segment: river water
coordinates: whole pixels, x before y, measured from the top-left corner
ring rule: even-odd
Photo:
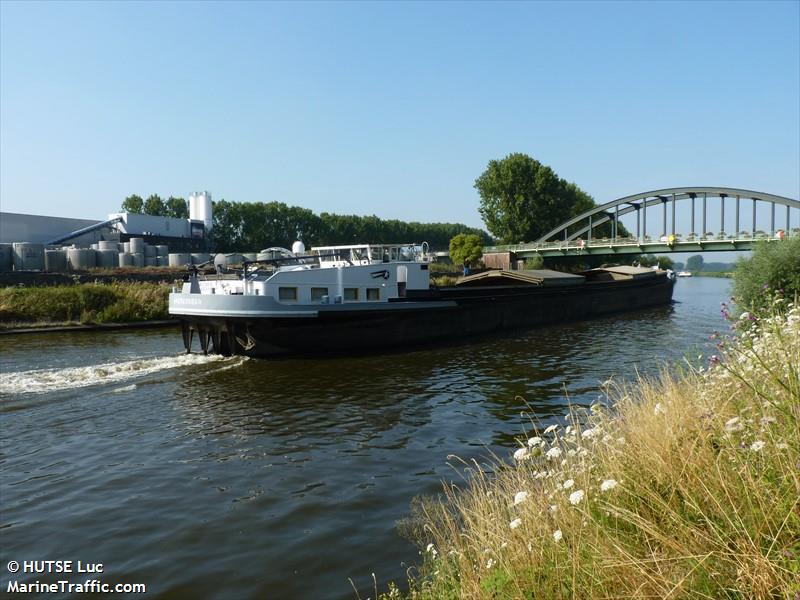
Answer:
[[[9,579],[23,582],[98,579],[110,583],[145,583],[148,597],[239,598],[355,598],[350,578],[362,597],[374,596],[372,572],[380,589],[391,579],[405,586],[406,570],[419,559],[417,548],[398,534],[395,522],[407,516],[413,496],[439,492],[442,480],[454,477],[446,457],[481,458],[493,451],[507,458],[530,421],[524,410],[546,426],[566,414],[566,393],[573,404],[588,405],[597,398],[600,381],[655,372],[664,361],[709,351],[709,334],[725,327],[718,308],[728,295],[728,280],[697,278],[678,280],[673,306],[544,329],[459,346],[382,355],[315,360],[263,360],[185,355],[176,330],[0,336],[0,584],[5,591]],[[104,564],[101,575],[8,574],[9,560],[68,560]]]

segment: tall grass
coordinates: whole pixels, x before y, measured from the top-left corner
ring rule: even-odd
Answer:
[[[167,305],[169,285],[149,283],[114,283],[110,284],[87,284],[66,286],[12,287],[0,289],[0,325],[32,323],[96,323],[129,322],[169,318]]]
[[[735,326],[740,333],[722,344],[707,368],[687,365],[677,372],[628,384],[605,383],[606,401],[585,412],[573,411],[565,426],[550,427],[523,440],[510,461],[455,463],[464,473],[465,485],[446,485],[442,498],[417,501],[410,527],[426,557],[407,597],[421,598],[797,598],[800,588],[800,307],[776,304],[760,318],[745,312]],[[384,597],[400,597],[395,587]]]

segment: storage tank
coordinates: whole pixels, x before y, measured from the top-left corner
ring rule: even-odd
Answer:
[[[13,258],[14,270],[22,271],[23,270],[43,270],[45,266],[44,263],[44,245],[40,243],[17,242],[13,244]]]
[[[146,258],[151,257],[155,258],[157,255],[156,246],[151,245],[149,244],[145,244],[144,247],[144,254]]]
[[[143,252],[139,252],[137,253],[131,253],[133,257],[133,265],[136,267],[145,267],[145,257]]]
[[[0,272],[8,272],[12,270],[13,266],[13,248],[11,244],[5,243],[0,245]]]
[[[189,216],[190,220],[204,221],[206,236],[211,230],[213,225],[212,210],[212,205],[211,194],[206,191],[202,192],[195,192],[189,195]]]
[[[212,257],[210,253],[191,253],[191,260],[192,264],[197,265],[211,261]]]
[[[169,250],[167,245],[157,245],[155,246],[156,252],[156,256],[160,256],[167,257],[169,253]]]
[[[145,246],[143,238],[131,238],[129,242],[130,246],[130,252],[134,254],[140,253],[144,254],[144,248]]]
[[[235,253],[231,253],[227,254],[217,253],[214,258],[214,263],[215,267],[219,265],[224,267],[230,265],[236,265],[241,264],[244,258],[242,254]]]
[[[125,253],[130,253],[130,242],[123,242],[122,245],[122,252]]]
[[[157,266],[163,267],[164,266],[169,266],[169,257],[167,256],[157,256],[156,260],[157,262]]]
[[[153,256],[151,257],[149,256],[145,256],[144,261],[145,261],[144,266],[147,267],[156,267],[157,265],[157,257]]]
[[[67,251],[67,258],[69,269],[75,271],[84,270],[96,267],[96,251],[90,248],[69,248]]]
[[[100,250],[112,250],[119,253],[119,243],[112,241],[100,241],[98,244]]]
[[[119,264],[120,267],[133,267],[134,263],[133,255],[127,252],[123,252],[118,254]]]
[[[170,253],[168,256],[168,262],[169,266],[174,267],[185,266],[191,264],[191,255],[188,253]]]
[[[63,249],[45,249],[45,270],[49,272],[66,272],[68,264],[67,261],[67,251]]]
[[[115,268],[119,266],[118,252],[113,249],[101,249],[96,252],[96,266],[104,268]]]

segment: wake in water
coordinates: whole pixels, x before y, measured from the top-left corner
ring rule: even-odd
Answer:
[[[212,363],[225,363],[225,368],[236,366],[243,361],[242,357],[228,358],[218,355],[183,354],[174,356],[143,358],[126,361],[81,367],[35,370],[7,373],[0,373],[0,395],[9,394],[39,393],[123,382],[134,378],[172,368],[201,365]],[[122,387],[119,391],[127,389]]]

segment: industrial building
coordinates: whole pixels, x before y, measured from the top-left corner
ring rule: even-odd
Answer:
[[[183,219],[124,212],[111,214],[103,221],[0,212],[0,271],[17,270],[53,270],[89,268],[93,266],[109,267],[178,265],[183,264],[195,253],[201,259],[210,250],[209,237],[213,224],[211,195],[207,192],[192,193],[189,198],[189,219]]]

